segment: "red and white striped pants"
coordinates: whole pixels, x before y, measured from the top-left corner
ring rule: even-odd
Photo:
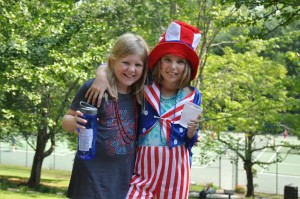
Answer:
[[[162,199],[188,199],[190,176],[190,171],[189,156],[187,148],[183,145],[178,147],[170,148],[167,146],[139,146],[138,148],[137,157],[135,165],[135,173],[132,178],[130,184],[129,190],[127,196],[128,199],[147,199],[151,198]]]

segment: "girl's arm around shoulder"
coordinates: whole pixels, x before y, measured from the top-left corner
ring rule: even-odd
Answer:
[[[108,65],[104,64],[98,67],[96,71],[96,76],[95,80],[88,90],[85,94],[86,99],[87,97],[87,102],[90,103],[91,101],[92,105],[96,105],[97,103],[97,107],[100,107],[101,103],[101,100],[103,96],[105,91],[108,91],[109,95],[113,97],[111,98],[115,98],[112,91],[108,81],[106,71],[107,66]]]

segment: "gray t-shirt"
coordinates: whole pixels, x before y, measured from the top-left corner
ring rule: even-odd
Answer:
[[[119,199],[124,199],[128,191],[129,183],[133,173],[136,151],[136,140],[132,141],[131,144],[126,143],[129,139],[127,138],[125,133],[119,130],[119,126],[117,120],[115,107],[113,101],[109,98],[108,100],[102,99],[101,105],[98,109],[98,122],[96,148],[96,157],[91,160],[82,160],[75,157],[71,178],[67,194],[67,197],[77,199],[106,199],[110,198]],[[129,94],[118,94],[118,104],[120,111],[120,118],[128,136],[133,136],[134,122],[134,116],[139,112],[136,106],[136,114],[134,111],[133,95]],[[77,92],[70,107],[73,110],[79,110],[79,101],[86,101],[85,97],[84,97],[88,89],[93,83],[94,79],[93,79],[86,82]],[[125,135],[126,142],[123,140]]]

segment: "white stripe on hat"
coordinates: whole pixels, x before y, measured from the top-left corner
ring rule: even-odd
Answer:
[[[201,38],[201,34],[199,33],[195,34],[194,35],[194,40],[193,38],[192,48],[195,50],[197,47],[199,43]]]
[[[172,22],[166,32],[165,39],[165,41],[178,41],[180,40],[181,26],[178,24],[174,22]]]

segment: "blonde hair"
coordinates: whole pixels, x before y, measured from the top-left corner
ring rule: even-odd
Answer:
[[[136,95],[137,102],[142,105],[143,97],[143,87],[147,78],[148,58],[148,47],[145,41],[141,36],[130,33],[125,33],[118,38],[112,49],[108,58],[108,60],[117,60],[125,57],[129,55],[139,55],[144,63],[142,75],[140,79],[130,86],[131,93]],[[117,91],[116,77],[114,73],[113,66],[111,65],[111,61],[108,61],[107,73],[107,77],[113,93],[117,97],[118,89]]]
[[[185,66],[185,67],[182,78],[177,86],[178,86],[178,89],[181,89],[186,87],[190,85],[191,79],[191,67],[190,63],[186,61]],[[161,74],[161,60],[159,60],[154,67],[152,71],[152,78],[154,82],[161,85],[162,83],[163,85],[163,78]]]

